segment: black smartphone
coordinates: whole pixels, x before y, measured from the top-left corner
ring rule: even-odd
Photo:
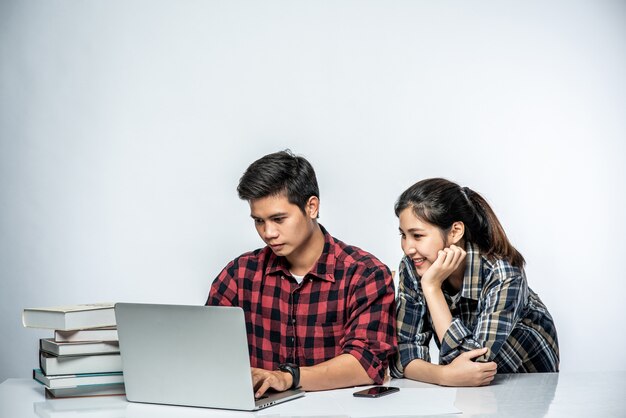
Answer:
[[[376,398],[399,391],[398,387],[379,386],[375,386],[368,389],[363,390],[353,393],[353,396],[358,397]]]

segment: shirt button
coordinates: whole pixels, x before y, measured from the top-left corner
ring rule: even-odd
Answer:
[[[293,317],[291,323],[294,324],[296,323],[296,319],[294,318]]]

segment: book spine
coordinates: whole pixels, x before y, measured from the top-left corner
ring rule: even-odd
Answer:
[[[40,367],[45,375],[64,375],[94,373],[99,373],[122,372],[121,354],[115,354],[90,355],[72,356],[67,356],[57,357],[41,351],[40,354]]]
[[[53,355],[58,356],[59,354],[58,350],[54,345],[49,343],[45,338],[43,338],[39,340],[39,349],[41,353],[43,351]]]
[[[116,354],[120,352],[118,341],[91,341],[81,342],[59,343],[47,338],[40,339],[40,351],[43,351],[58,357],[73,356],[97,355],[108,354]]]
[[[61,329],[65,328],[65,318],[63,314],[59,312],[47,312],[25,309],[22,313],[22,322],[24,327],[46,329]]]
[[[39,362],[39,368],[43,373],[44,375],[47,374],[46,370],[44,367],[44,359],[40,349]]]
[[[102,341],[119,341],[117,329],[113,327],[105,328],[98,329],[98,328],[74,331],[65,331],[57,330],[55,331],[54,340],[57,342],[79,342]]]

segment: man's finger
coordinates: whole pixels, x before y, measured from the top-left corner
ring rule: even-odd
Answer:
[[[269,378],[266,378],[262,383],[260,387],[257,390],[254,397],[259,398],[270,388]]]

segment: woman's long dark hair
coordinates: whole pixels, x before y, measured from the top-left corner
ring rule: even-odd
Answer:
[[[525,260],[509,241],[502,226],[491,208],[484,198],[472,190],[442,178],[433,178],[419,181],[402,193],[395,205],[395,213],[397,217],[405,208],[411,208],[416,216],[425,221],[438,227],[447,232],[454,222],[461,221],[465,226],[465,240],[476,244],[484,255],[508,260],[514,266],[522,268]]]

